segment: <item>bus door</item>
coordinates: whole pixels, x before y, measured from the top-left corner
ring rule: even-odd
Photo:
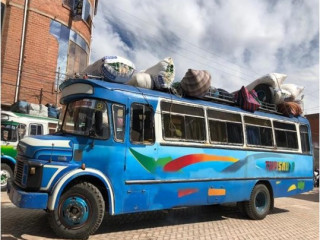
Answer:
[[[140,184],[147,180],[155,180],[156,166],[155,161],[157,158],[157,148],[155,142],[155,134],[154,119],[155,111],[152,106],[144,103],[133,102],[130,107],[130,110],[128,116],[129,134],[127,143],[125,171],[125,181],[127,188],[127,195],[124,200],[124,211],[140,211],[148,208],[149,204],[148,199],[148,190],[145,184]]]

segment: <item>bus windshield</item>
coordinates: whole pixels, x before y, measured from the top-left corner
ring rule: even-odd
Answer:
[[[2,141],[15,142],[18,140],[18,126],[16,125],[4,123],[1,123],[1,139]]]
[[[81,99],[68,104],[67,108],[64,108],[66,112],[61,115],[65,115],[64,120],[62,124],[62,131],[78,135],[90,136],[91,137],[105,139],[109,138],[110,132],[109,127],[108,112],[107,103],[104,101],[93,99]]]

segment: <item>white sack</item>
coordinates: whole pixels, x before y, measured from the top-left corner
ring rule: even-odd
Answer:
[[[155,86],[158,89],[169,88],[174,79],[175,75],[175,69],[173,61],[171,57],[168,57],[159,62],[155,65],[145,70],[144,72],[150,74],[153,80],[154,80]]]
[[[141,72],[139,73],[134,74],[127,84],[132,86],[144,88],[151,89],[153,89],[154,85],[153,81],[150,74]]]
[[[267,84],[274,88],[279,88],[283,82],[284,82],[287,77],[287,75],[278,73],[271,73],[257,79],[245,87],[250,91],[253,90],[257,85],[262,84]]]

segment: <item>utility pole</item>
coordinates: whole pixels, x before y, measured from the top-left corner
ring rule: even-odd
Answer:
[[[39,104],[42,104],[43,92],[43,88],[41,88],[40,93]]]
[[[58,73],[56,74],[58,74],[56,82],[56,108],[58,105],[58,92],[59,88],[60,76],[60,67],[58,67]]]

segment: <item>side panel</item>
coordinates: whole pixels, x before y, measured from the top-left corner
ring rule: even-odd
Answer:
[[[271,185],[275,197],[289,196],[312,190],[313,186],[311,169],[313,163],[312,156],[308,156],[297,154],[268,153],[255,151],[243,151],[227,149],[222,149],[169,146],[157,146],[158,150],[158,155],[152,155],[149,150],[142,148],[131,146],[128,158],[129,165],[139,173],[133,178],[127,178],[126,183],[128,188],[136,190],[135,196],[128,197],[127,202],[136,207],[134,211],[138,211],[141,204],[141,198],[146,197],[143,201],[148,203],[147,209],[151,210],[158,209],[164,209],[179,206],[206,204],[210,204],[248,200],[255,184],[260,180],[268,181]],[[123,203],[125,212],[133,211]],[[145,168],[145,162],[148,161],[151,168]],[[140,197],[136,196],[140,191]],[[137,202],[136,206],[133,202]]]

